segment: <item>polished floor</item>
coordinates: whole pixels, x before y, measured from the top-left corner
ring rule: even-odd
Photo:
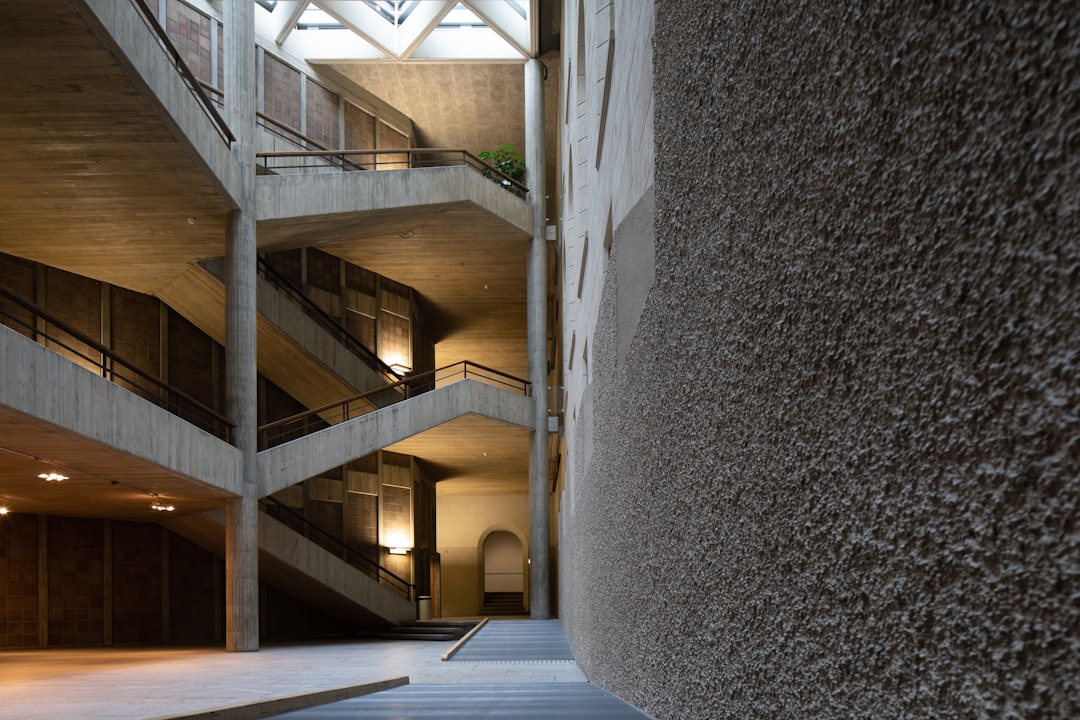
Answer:
[[[375,705],[361,707],[352,700],[320,706],[334,715],[288,714],[281,717],[503,718],[540,718],[641,719],[646,717],[588,682],[573,660],[537,658],[536,648],[551,644],[550,636],[563,637],[558,621],[492,621],[469,642],[487,635],[505,647],[503,659],[442,661],[440,657],[454,645],[451,641],[367,641],[265,646],[258,653],[228,653],[219,648],[97,649],[0,651],[0,720],[69,719],[120,720],[170,717],[360,684],[408,677],[409,686],[364,697],[380,702],[388,700],[399,704],[393,715],[379,715]],[[561,714],[543,714],[560,695],[570,703]],[[550,639],[535,646],[523,638],[539,632]],[[434,703],[440,714],[432,714],[426,698],[442,696],[444,701]],[[504,642],[518,624],[519,642]],[[415,698],[416,715],[400,704]],[[476,713],[481,706],[487,714]]]

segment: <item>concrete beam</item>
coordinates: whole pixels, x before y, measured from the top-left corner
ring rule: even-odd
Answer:
[[[476,415],[530,429],[534,427],[534,399],[473,380],[464,380],[339,424],[296,440],[259,452],[260,497],[266,496],[330,469],[354,460],[465,415]]]

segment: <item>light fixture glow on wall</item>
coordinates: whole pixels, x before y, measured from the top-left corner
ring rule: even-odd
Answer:
[[[58,473],[54,472],[48,473],[42,473],[37,476],[42,479],[43,479],[47,482],[58,482],[63,481],[69,479],[68,477]]]
[[[8,514],[10,509],[5,506],[0,506],[0,516],[3,516]]]

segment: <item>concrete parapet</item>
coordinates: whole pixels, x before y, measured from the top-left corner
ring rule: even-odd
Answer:
[[[150,402],[64,358],[41,345],[4,326],[0,326],[0,355],[5,361],[0,367],[0,405],[4,406],[85,438],[132,455],[230,493],[240,492],[239,453],[236,448]]]
[[[402,170],[335,172],[308,174],[258,176],[256,183],[256,201],[259,222],[383,210],[468,203],[502,219],[528,236],[533,233],[533,211],[525,200],[514,195],[469,167],[457,166]]]

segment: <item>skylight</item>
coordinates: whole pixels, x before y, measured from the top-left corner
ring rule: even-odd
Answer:
[[[380,14],[385,20],[393,25],[397,26],[403,23],[409,16],[419,3],[419,0],[394,1],[390,0],[364,0],[366,4]]]
[[[307,9],[303,12],[298,21],[296,26],[298,30],[325,29],[344,29],[345,26],[323,10],[310,4]]]
[[[298,56],[310,59],[361,60],[522,60],[535,54],[532,10],[537,0],[288,0],[254,0],[260,9],[256,30]]]

